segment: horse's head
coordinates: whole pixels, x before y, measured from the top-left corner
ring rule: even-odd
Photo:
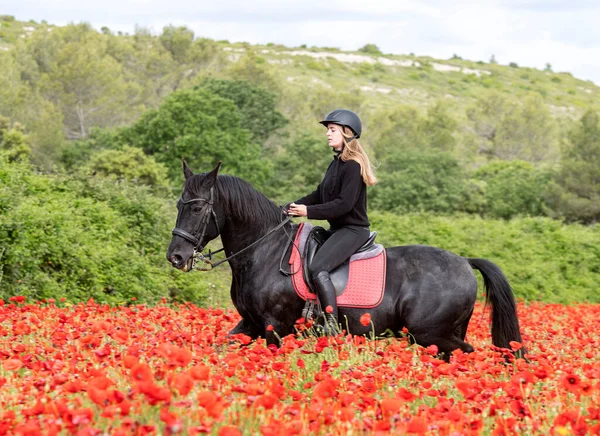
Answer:
[[[176,226],[172,232],[173,236],[167,252],[167,258],[174,267],[186,272],[192,269],[195,252],[201,252],[208,242],[218,237],[222,229],[225,220],[219,220],[219,216],[223,217],[217,199],[217,178],[221,162],[209,173],[194,175],[183,160],[183,169],[185,180],[182,195],[177,204],[178,212]]]

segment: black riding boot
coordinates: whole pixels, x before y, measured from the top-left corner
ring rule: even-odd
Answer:
[[[328,272],[326,271],[321,271],[317,276],[313,278],[313,282],[316,288],[318,298],[320,303],[324,318],[322,327],[325,335],[330,336],[335,336],[340,330],[338,323],[338,312],[336,300],[336,292]],[[329,311],[326,309],[330,308]]]

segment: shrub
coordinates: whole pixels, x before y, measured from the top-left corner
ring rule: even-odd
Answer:
[[[164,297],[174,300],[202,302],[207,295],[208,279],[195,274],[184,274],[172,268],[165,258],[165,254],[176,212],[175,203],[152,195],[147,187],[112,181],[96,177],[36,174],[26,163],[9,163],[5,157],[0,157],[0,245],[4,249],[1,266],[0,299],[21,294],[36,299],[65,297],[70,301],[84,301],[93,297],[96,301],[115,304],[129,301],[134,297],[142,302],[153,303]]]

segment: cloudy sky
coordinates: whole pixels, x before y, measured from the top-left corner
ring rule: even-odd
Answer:
[[[106,26],[115,31],[133,32],[136,25],[146,27],[158,34],[166,24],[185,25],[194,30],[197,36],[255,43],[279,43],[289,46],[309,45],[335,47],[353,51],[368,43],[375,43],[384,53],[425,55],[444,60],[456,54],[466,59],[488,61],[493,53],[500,64],[515,62],[520,65],[543,69],[548,62],[555,71],[567,71],[579,78],[593,81],[600,86],[600,0],[594,0],[370,0],[211,0],[43,0],[0,0],[0,14],[15,15],[18,20],[44,20],[57,25],[85,21],[97,28]]]

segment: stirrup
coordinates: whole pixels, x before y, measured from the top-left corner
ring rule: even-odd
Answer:
[[[313,300],[307,299],[304,307],[302,311],[302,317],[307,321],[312,320],[319,316],[320,314],[320,307],[316,302],[316,300]]]

